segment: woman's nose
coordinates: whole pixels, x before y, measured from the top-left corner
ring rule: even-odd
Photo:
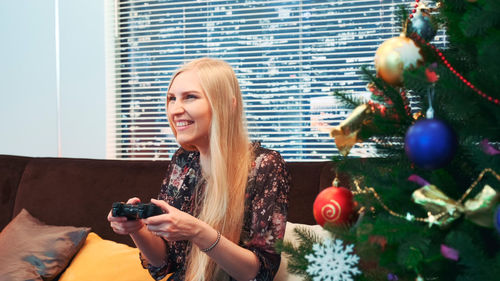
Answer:
[[[184,107],[182,103],[183,102],[177,101],[173,103],[172,103],[169,109],[171,109],[171,113],[174,114],[180,114],[185,112]]]

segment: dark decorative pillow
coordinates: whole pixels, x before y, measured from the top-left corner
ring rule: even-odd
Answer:
[[[52,280],[63,271],[73,257],[82,246],[91,228],[67,226],[55,226],[47,225],[32,216],[24,208],[0,233],[0,281],[35,280]]]

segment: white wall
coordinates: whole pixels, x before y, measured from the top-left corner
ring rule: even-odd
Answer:
[[[54,0],[0,0],[0,154],[57,157],[56,74],[55,37],[55,17]],[[105,158],[105,109],[104,0],[59,0],[60,24],[61,99],[62,157]]]

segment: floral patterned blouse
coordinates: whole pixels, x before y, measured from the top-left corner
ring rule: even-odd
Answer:
[[[274,244],[277,239],[283,239],[287,219],[288,195],[290,187],[290,175],[282,158],[278,152],[262,148],[258,142],[253,144],[255,158],[252,164],[252,169],[249,175],[246,191],[246,198],[243,229],[240,240],[239,245],[254,252],[260,262],[259,272],[254,280],[273,280],[280,264],[280,255],[274,250]],[[194,205],[196,193],[203,189],[205,182],[199,182],[202,178],[198,152],[188,151],[180,148],[173,156],[161,189],[158,199],[165,200],[168,204],[192,215],[197,211],[197,206]],[[169,249],[165,264],[161,267],[154,267],[141,257],[143,266],[148,269],[152,277],[156,280],[163,279],[168,273],[173,273],[168,280],[173,281],[184,281],[186,259],[188,248],[188,241],[177,241],[175,242],[166,242]]]

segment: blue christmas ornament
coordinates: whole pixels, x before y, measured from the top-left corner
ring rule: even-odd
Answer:
[[[410,127],[406,134],[405,141],[405,151],[410,160],[416,165],[424,169],[435,169],[443,167],[451,161],[456,151],[458,145],[456,136],[453,130],[446,124],[442,121],[435,119],[425,119],[419,121]]]

